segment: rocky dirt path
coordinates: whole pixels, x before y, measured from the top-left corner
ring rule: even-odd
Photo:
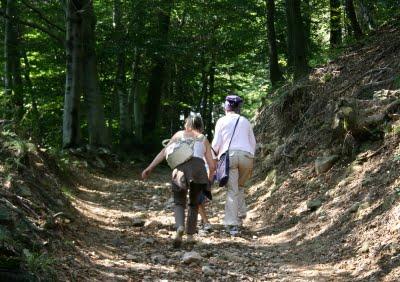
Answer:
[[[132,172],[122,172],[118,175],[108,176],[84,172],[79,178],[81,183],[76,187],[71,196],[73,204],[80,214],[80,218],[67,229],[66,241],[71,249],[59,251],[66,263],[61,272],[64,280],[87,281],[348,281],[352,280],[348,273],[340,269],[336,269],[335,265],[319,263],[319,257],[314,257],[312,250],[299,248],[287,232],[274,233],[267,229],[259,232],[252,231],[251,222],[246,222],[248,228],[238,237],[230,237],[219,224],[223,214],[224,194],[223,189],[214,189],[214,201],[207,209],[215,229],[210,233],[197,236],[197,244],[184,243],[181,249],[174,249],[171,244],[171,239],[174,234],[172,204],[167,170],[156,173],[146,182],[138,180],[139,170]],[[182,263],[184,253],[195,250],[201,257],[200,261],[189,264]]]

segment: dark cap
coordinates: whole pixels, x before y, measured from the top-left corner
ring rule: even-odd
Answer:
[[[240,97],[236,95],[228,95],[225,100],[230,104],[234,104],[238,105],[243,102],[243,99]]]

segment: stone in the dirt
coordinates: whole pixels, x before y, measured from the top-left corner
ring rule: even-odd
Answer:
[[[360,204],[361,203],[357,202],[355,203],[350,207],[349,211],[350,213],[354,213],[357,212],[360,206]]]
[[[146,221],[144,225],[145,227],[150,229],[157,228],[161,226],[161,223],[157,221]]]
[[[361,253],[365,253],[369,252],[370,247],[368,242],[364,242],[359,250]]]
[[[127,256],[126,254],[126,259],[129,260],[136,261],[137,259],[137,257],[135,255],[129,254]]]
[[[135,227],[141,227],[145,225],[145,220],[144,220],[140,218],[133,218],[132,222],[132,226]]]
[[[223,257],[228,261],[232,262],[233,263],[242,263],[246,261],[246,258],[240,254],[232,251],[227,251],[223,253]]]
[[[166,261],[166,257],[164,255],[160,254],[156,254],[151,256],[151,261],[154,263],[162,263]]]
[[[152,238],[143,238],[142,240],[144,245],[145,244],[149,244],[150,245],[155,243],[155,240]]]
[[[172,253],[170,256],[173,258],[178,258],[182,256],[182,252],[180,251],[179,251]]]
[[[319,174],[327,172],[334,164],[338,159],[338,156],[336,155],[330,155],[332,156],[318,157],[315,161],[315,171]]]
[[[204,275],[211,276],[215,274],[215,271],[209,266],[206,265],[202,267],[202,272]]]
[[[146,210],[146,208],[142,206],[134,204],[133,207],[132,205],[133,210],[142,211]]]
[[[198,253],[194,251],[190,251],[192,252],[188,252],[184,253],[183,258],[183,263],[188,264],[193,263],[197,263],[201,261],[202,260],[202,256]]]
[[[313,211],[317,210],[318,208],[322,206],[322,201],[319,199],[316,199],[312,200],[306,202],[308,210]]]
[[[112,244],[117,247],[120,247],[123,243],[122,239],[119,237],[117,237],[112,240]]]

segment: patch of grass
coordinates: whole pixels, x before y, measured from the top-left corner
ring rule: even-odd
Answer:
[[[73,194],[70,188],[65,186],[62,186],[61,189],[62,192],[67,198],[72,199],[74,198]]]
[[[395,135],[400,135],[400,123],[395,123],[397,124],[393,125],[392,130]]]
[[[42,254],[36,253],[32,253],[28,250],[24,248],[23,253],[26,264],[27,267],[30,272],[36,275],[41,274],[50,274],[54,273],[54,269],[53,271],[52,266],[55,262],[55,259],[51,258],[47,254],[43,253]]]
[[[396,89],[400,89],[400,75],[396,75],[394,82],[394,85]]]
[[[35,150],[35,145],[31,143],[19,139],[15,139],[4,143],[4,146],[14,151],[17,157],[22,157],[28,153],[29,152],[34,152]]]
[[[332,73],[327,73],[323,75],[322,80],[323,83],[329,82],[333,77]]]

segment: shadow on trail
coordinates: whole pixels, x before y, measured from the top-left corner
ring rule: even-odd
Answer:
[[[81,280],[89,280],[94,277],[100,280],[126,280],[133,277],[139,280],[148,277],[176,280],[202,279],[201,266],[208,263],[221,271],[222,275],[230,275],[237,279],[244,276],[250,279],[274,279],[287,278],[307,281],[311,280],[324,281],[348,281],[356,279],[349,271],[335,271],[334,265],[351,258],[357,256],[357,246],[352,244],[344,245],[343,239],[351,233],[353,229],[381,215],[392,206],[379,205],[361,220],[356,220],[351,212],[344,212],[327,228],[314,237],[300,230],[301,224],[317,220],[315,213],[307,211],[282,222],[273,221],[267,228],[257,233],[245,229],[242,238],[232,238],[222,231],[222,226],[216,226],[216,230],[203,239],[211,242],[202,243],[203,237],[197,245],[184,244],[180,251],[171,247],[174,225],[165,221],[165,216],[172,217],[172,211],[165,209],[165,203],[171,196],[170,189],[166,184],[169,173],[163,172],[152,182],[140,182],[129,174],[110,177],[88,174],[78,182],[72,193],[76,200],[76,205],[81,217],[70,231],[69,237],[77,242],[72,247],[78,255],[75,259],[76,273],[71,273],[71,277],[75,276]],[[188,266],[181,263],[183,251],[196,250],[202,254],[204,261],[201,265],[192,265]],[[132,225],[132,219],[138,213],[154,217],[144,219],[153,223],[139,228]],[[243,260],[239,264],[243,266],[239,269],[233,265],[229,252],[236,253]],[[283,240],[273,242],[270,238],[281,235],[286,236]],[[258,274],[248,270],[253,266],[260,270]],[[384,276],[389,270],[385,271],[378,275]],[[352,197],[359,198],[359,194],[355,193]],[[252,238],[256,233],[259,239]],[[269,239],[264,243],[263,238]],[[157,258],[161,254],[163,258]]]

